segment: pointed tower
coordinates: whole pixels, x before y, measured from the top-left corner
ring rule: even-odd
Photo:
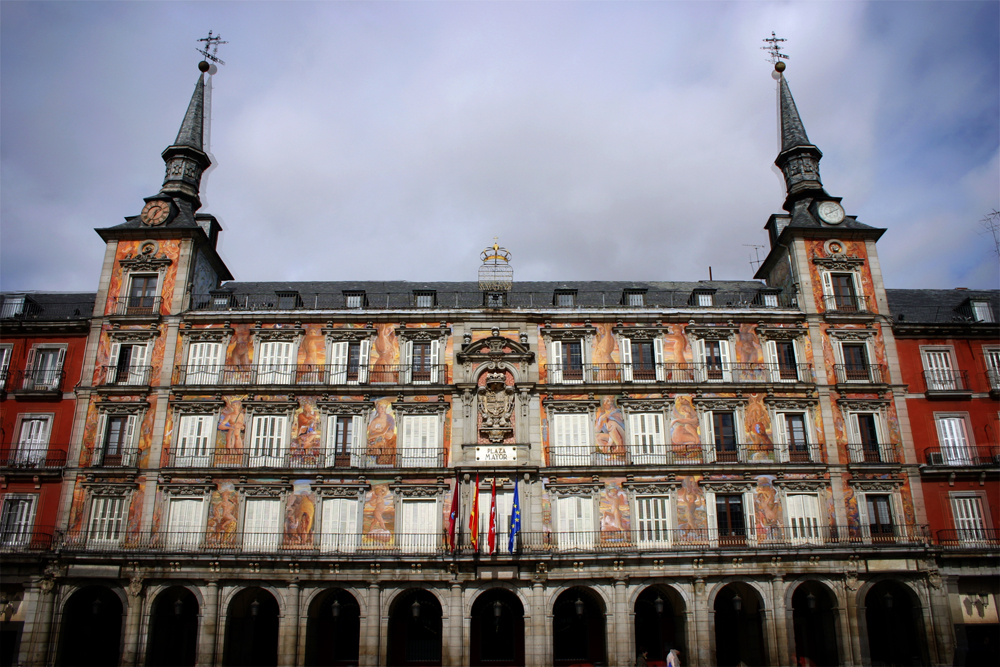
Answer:
[[[780,105],[781,141],[781,151],[774,162],[783,172],[786,185],[787,197],[783,208],[792,212],[795,201],[807,197],[826,197],[820,177],[819,168],[822,152],[810,142],[797,109],[786,79],[780,69],[778,73]]]
[[[162,157],[166,165],[166,172],[160,193],[190,201],[193,211],[201,207],[199,193],[201,176],[212,162],[203,150],[204,100],[205,81],[203,72],[197,82],[186,113],[174,143],[163,151]]]

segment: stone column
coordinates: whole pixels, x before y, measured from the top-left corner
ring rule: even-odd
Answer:
[[[773,638],[772,645],[776,648],[776,653],[772,654],[772,660],[782,665],[793,664],[791,656],[795,654],[794,647],[789,648],[788,623],[789,610],[786,608],[785,599],[786,585],[781,574],[773,575],[771,584],[773,612],[772,617],[772,629]]]
[[[299,595],[299,612],[297,616],[297,638],[296,659],[294,664],[298,667],[304,667],[309,617],[309,605],[303,601],[301,589]]]
[[[712,616],[714,612],[708,608],[706,595],[707,591],[704,579],[696,578],[693,584],[693,627],[689,635],[694,640],[689,642],[688,651],[691,655],[689,661],[693,665],[710,665],[714,663],[711,647]]]
[[[844,631],[851,639],[850,645],[854,665],[860,665],[864,664],[861,645],[861,638],[863,634],[867,638],[866,611],[864,606],[857,603],[857,589],[848,584],[846,588],[846,606],[847,625]]]
[[[287,584],[285,599],[285,609],[280,621],[279,630],[279,648],[278,663],[279,667],[294,667],[296,660],[296,650],[298,631],[300,588],[298,583],[293,581]]]
[[[121,661],[122,667],[132,667],[137,664],[139,640],[144,605],[143,582],[141,578],[137,576],[132,578],[126,588],[128,602],[123,652]]]
[[[445,666],[460,667],[466,663],[465,658],[466,648],[464,639],[465,621],[462,602],[462,586],[457,582],[452,582],[451,587],[451,594],[448,600],[448,628],[442,628],[442,661]]]
[[[614,625],[613,630],[615,638],[614,644],[617,649],[613,664],[623,667],[628,667],[634,663],[634,655],[631,646],[629,615],[627,607],[626,581],[622,578],[614,580],[614,611],[613,615]]]
[[[380,664],[381,636],[382,617],[380,599],[380,584],[376,582],[370,582],[368,592],[367,615],[359,658],[362,665],[373,667]]]
[[[44,578],[38,584],[39,595],[34,622],[34,626],[31,636],[31,642],[29,658],[29,664],[35,667],[42,667],[46,664],[49,651],[54,612],[54,591],[55,583],[52,579]]]
[[[526,664],[537,665],[550,665],[552,661],[550,634],[549,630],[552,620],[551,613],[545,608],[544,587],[541,581],[536,580],[533,584],[531,600],[532,608],[532,624],[533,646],[531,655],[526,655]]]
[[[203,607],[200,611],[201,621],[201,628],[199,633],[197,667],[210,667],[215,664],[215,647],[218,628],[218,602],[219,598],[218,581],[209,581],[205,589]]]

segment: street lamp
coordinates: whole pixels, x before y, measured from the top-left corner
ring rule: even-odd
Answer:
[[[178,598],[173,605],[174,614],[178,616],[182,614],[184,605],[182,599]]]
[[[734,611],[738,613],[742,611],[742,599],[737,592],[733,597],[732,602]]]
[[[498,619],[502,616],[502,603],[498,600],[493,603],[493,613],[495,618]]]
[[[655,610],[658,615],[662,615],[664,608],[664,600],[660,596],[656,596],[658,597],[654,601],[654,606]]]
[[[891,593],[887,592],[883,597],[883,604],[886,609],[892,609],[894,601]]]
[[[259,612],[260,607],[260,603],[255,598],[250,605],[250,613],[251,617],[257,617]]]
[[[96,597],[92,604],[92,614],[96,616],[100,614],[103,603],[100,597]]]
[[[413,618],[419,618],[421,606],[418,600],[415,600],[411,606],[411,610]]]
[[[334,600],[331,606],[331,613],[334,620],[335,620],[339,617],[341,609],[341,605],[337,599]]]
[[[817,597],[810,592],[806,597],[807,606],[810,611],[814,611],[817,607]]]
[[[578,597],[574,604],[575,608],[576,615],[582,617],[584,614],[585,608],[585,604],[579,596]]]

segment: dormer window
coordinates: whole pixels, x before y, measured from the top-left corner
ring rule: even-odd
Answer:
[[[488,308],[502,308],[506,306],[506,292],[484,292],[484,306]]]
[[[344,293],[346,308],[353,309],[359,309],[363,308],[367,305],[366,294],[362,291],[353,291],[349,292],[345,291]]]
[[[631,289],[623,291],[622,304],[631,307],[643,307],[647,304],[645,302],[646,290],[644,289]]]
[[[418,308],[431,308],[435,306],[436,300],[436,291],[432,290],[414,290],[413,294],[414,300],[414,306]]]
[[[298,291],[279,291],[275,293],[277,297],[277,308],[280,310],[290,310],[303,307],[303,302]]]
[[[15,317],[22,314],[24,311],[26,297],[23,295],[16,295],[12,296],[6,296],[3,298],[2,309],[0,309],[0,318],[6,319]]]
[[[991,323],[995,321],[990,303],[986,301],[971,300],[970,304],[974,322],[985,323]]]
[[[235,305],[234,300],[234,295],[227,293],[225,294],[216,294],[212,295],[212,303],[214,307],[221,309],[227,309]]]
[[[558,307],[574,307],[576,304],[576,290],[562,289],[564,290],[556,290],[554,294],[554,304]]]
[[[690,305],[701,307],[712,307],[714,304],[714,295],[716,291],[714,288],[700,288],[694,290],[689,301]]]

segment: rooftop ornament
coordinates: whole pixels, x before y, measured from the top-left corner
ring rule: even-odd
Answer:
[[[513,269],[510,265],[511,253],[505,248],[498,245],[495,236],[493,245],[482,251],[481,256],[482,264],[479,269],[478,279],[480,292],[508,292],[512,289]]]

